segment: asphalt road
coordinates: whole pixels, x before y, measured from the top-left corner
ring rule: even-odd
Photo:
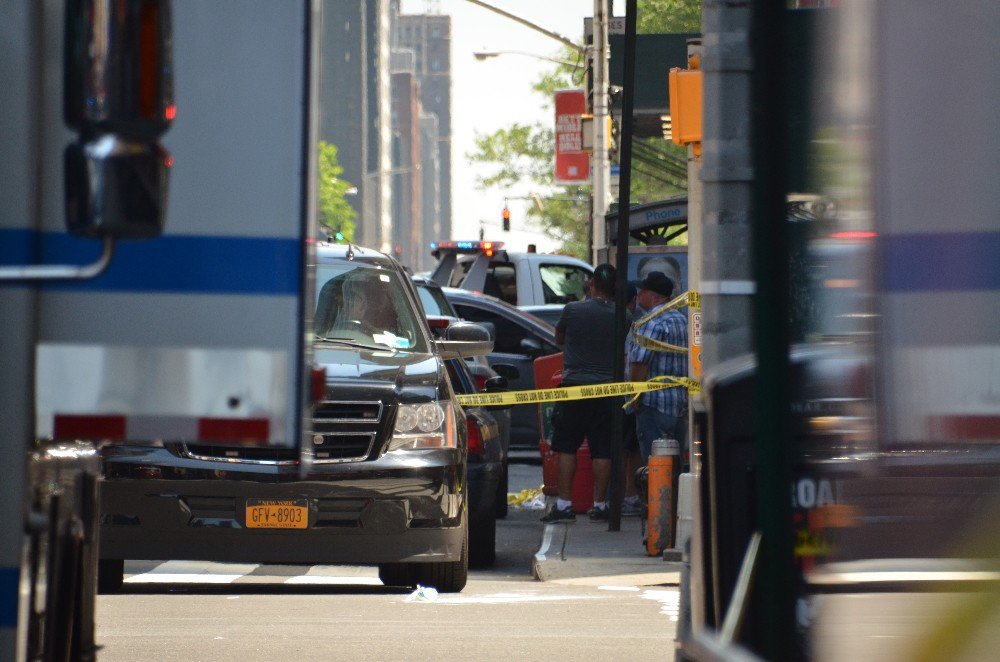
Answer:
[[[677,588],[618,585],[605,577],[600,585],[565,585],[534,581],[529,574],[530,560],[540,541],[539,511],[512,509],[507,519],[498,522],[498,560],[492,569],[471,571],[468,587],[460,594],[437,596],[435,600],[413,601],[410,592],[382,587],[374,567],[247,565],[182,562],[128,562],[125,593],[97,598],[97,634],[101,661],[237,660],[243,662],[262,660],[416,660],[439,659],[486,660],[672,660],[677,600]],[[511,488],[513,492],[541,485],[540,466],[511,465]]]

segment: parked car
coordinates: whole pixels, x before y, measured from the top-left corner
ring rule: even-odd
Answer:
[[[458,314],[444,295],[441,287],[427,277],[413,276],[411,279],[415,286],[433,332],[444,333],[451,322],[459,321]],[[462,392],[479,392],[505,390],[509,384],[509,380],[519,377],[519,371],[512,366],[500,365],[505,374],[501,375],[491,367],[485,355],[465,359],[467,367],[473,378],[475,390]],[[498,424],[504,458],[508,455],[510,447],[511,417],[510,407],[501,408],[492,407],[487,410]],[[501,519],[507,516],[508,508],[506,497],[509,483],[507,465],[505,461],[500,486],[503,498],[498,499],[496,506],[496,516]]]
[[[508,460],[506,450],[502,444],[498,416],[507,411],[480,407],[464,407],[467,420],[469,528],[469,563],[475,567],[488,567],[495,561],[496,523],[501,502],[506,506]],[[478,392],[474,378],[467,363],[459,359],[452,359],[445,362],[455,394],[472,394]]]
[[[555,326],[561,316],[565,304],[542,304],[536,305],[519,306],[519,309],[525,312],[536,317],[549,324]]]
[[[499,372],[507,370],[506,365],[516,370],[516,377],[508,378],[508,389],[513,390],[535,389],[534,367],[533,363],[536,358],[560,352],[555,342],[555,330],[553,326],[495,297],[456,288],[443,288],[444,294],[461,319],[478,323],[490,330],[494,340],[494,350],[487,357],[491,366]],[[511,423],[510,446],[516,450],[537,450],[540,437],[538,410],[537,405],[516,405],[511,408]]]
[[[463,408],[457,405],[444,361],[489,349],[488,333],[484,328],[458,322],[450,326],[444,339],[432,340],[413,285],[397,260],[373,250],[339,245],[317,245],[314,361],[326,370],[325,392],[314,406],[308,445],[300,449],[205,445],[184,438],[167,440],[162,448],[112,446],[106,450],[101,494],[100,587],[109,591],[121,586],[124,559],[181,559],[255,563],[268,562],[377,565],[383,583],[396,586],[428,585],[444,592],[460,591],[466,584],[469,552],[468,422]]]

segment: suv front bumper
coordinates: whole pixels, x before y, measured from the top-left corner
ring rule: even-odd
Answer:
[[[325,466],[300,480],[297,467],[239,467],[212,462],[183,461],[184,478],[129,478],[130,469],[147,470],[149,466],[111,460],[106,465],[107,478],[101,483],[101,528],[100,557],[110,559],[177,559],[251,563],[372,564],[391,562],[435,562],[460,560],[464,539],[463,512],[467,508],[463,464],[453,464],[457,452],[425,454],[418,466],[404,467],[397,462],[367,462]],[[246,528],[247,499],[304,500],[308,508],[308,529],[266,529]],[[158,466],[163,475],[176,475],[179,467]]]

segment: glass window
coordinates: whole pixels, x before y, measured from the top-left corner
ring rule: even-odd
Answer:
[[[512,305],[517,305],[517,294],[516,273],[513,265],[506,263],[491,263],[484,286],[484,293],[499,298]]]
[[[585,285],[591,275],[589,271],[581,267],[570,265],[557,265],[549,264],[540,266],[540,276],[543,284],[544,302],[548,304],[562,304],[582,300],[585,295]]]
[[[350,341],[421,352],[428,352],[419,320],[406,295],[405,287],[397,273],[377,266],[356,261],[343,260],[317,266],[317,297],[314,327],[317,337]]]
[[[418,285],[417,290],[419,296],[425,312],[427,315],[448,316],[456,316],[450,304],[439,289],[425,287]]]
[[[460,287],[463,280],[474,262],[474,255],[466,259],[458,259],[450,277],[448,285],[451,287]]]
[[[476,392],[476,388],[475,381],[468,367],[462,359],[448,359],[445,363],[454,392],[460,394],[471,394]]]
[[[489,266],[483,287],[483,293],[493,296],[513,305],[517,305],[517,295],[516,272],[513,265],[505,262],[492,262]],[[454,287],[461,287],[462,283],[475,261],[476,256],[470,256],[464,259],[459,259],[450,277],[449,286]]]
[[[527,353],[522,341],[530,338],[540,345],[544,354],[553,353],[559,351],[538,337],[528,329],[505,317],[496,313],[471,306],[456,304],[455,308],[461,318],[471,322],[484,323],[494,330],[494,351],[502,353],[525,354]]]

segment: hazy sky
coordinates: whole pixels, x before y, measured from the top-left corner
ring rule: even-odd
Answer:
[[[532,192],[530,187],[514,191],[495,190],[481,191],[475,188],[475,172],[464,156],[473,150],[475,133],[490,133],[515,121],[525,122],[540,121],[550,125],[554,120],[551,105],[531,90],[531,86],[552,64],[538,59],[517,55],[505,55],[480,62],[473,57],[475,51],[515,50],[551,56],[560,56],[561,45],[555,40],[465,0],[403,0],[403,12],[423,13],[436,7],[442,15],[451,15],[453,178],[453,239],[477,239],[481,220],[486,221],[486,239],[505,241],[510,249],[523,250],[528,242],[537,244],[540,251],[551,250],[559,246],[536,230],[524,232],[526,201],[510,200],[513,231],[502,233],[500,222],[505,195],[526,196]],[[581,44],[584,17],[593,13],[593,0],[485,0],[490,3]]]

